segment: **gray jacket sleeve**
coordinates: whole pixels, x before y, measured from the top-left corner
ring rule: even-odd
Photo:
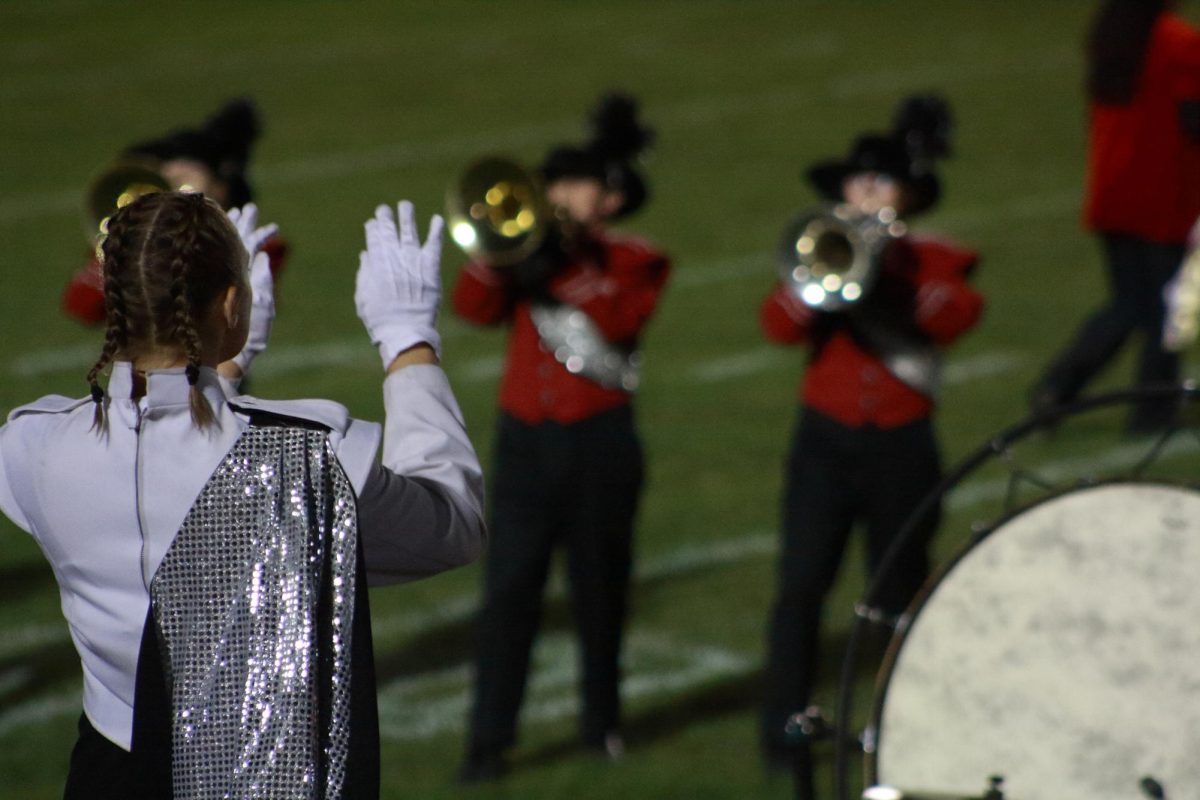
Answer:
[[[384,381],[385,418],[382,461],[371,465],[358,496],[359,525],[370,585],[384,585],[435,574],[473,561],[483,553],[486,536],[483,513],[483,480],[479,463],[466,432],[464,420],[443,370],[433,365],[411,365],[389,375]],[[349,435],[346,444],[357,437]]]

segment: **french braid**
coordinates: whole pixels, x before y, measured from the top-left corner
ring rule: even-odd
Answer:
[[[126,215],[118,218],[111,218],[106,228],[107,232],[100,251],[103,272],[106,320],[105,342],[99,357],[87,374],[91,397],[95,406],[92,429],[101,432],[107,430],[107,417],[105,411],[105,391],[99,386],[98,377],[102,370],[111,363],[119,352],[126,347],[128,339],[128,327],[123,296],[119,277],[128,268],[123,251],[129,236],[130,217]],[[109,276],[117,278],[110,281]]]
[[[211,408],[198,386],[198,381],[201,358],[201,341],[195,325],[192,300],[189,296],[190,274],[196,259],[200,237],[201,213],[204,209],[202,196],[194,193],[187,198],[193,201],[183,207],[180,234],[174,237],[175,246],[170,265],[171,284],[170,291],[173,319],[171,338],[182,346],[187,356],[188,364],[185,371],[189,385],[189,404],[193,420],[198,427],[205,428],[212,424],[215,419]]]
[[[102,249],[107,328],[101,354],[86,376],[96,408],[93,429],[106,430],[105,395],[98,382],[98,375],[116,358],[130,359],[155,350],[175,350],[186,359],[191,417],[198,427],[205,428],[215,423],[215,415],[198,384],[204,343],[197,324],[221,293],[231,286],[245,286],[244,256],[235,231],[217,205],[197,193],[167,192],[142,196],[112,215]]]

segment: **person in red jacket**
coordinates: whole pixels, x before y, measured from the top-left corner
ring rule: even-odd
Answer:
[[[477,325],[511,325],[504,373],[499,390],[500,417],[491,495],[491,537],[479,625],[473,705],[467,753],[460,777],[465,782],[496,778],[507,770],[506,752],[516,741],[516,717],[522,701],[552,551],[560,544],[566,549],[573,611],[582,647],[582,739],[585,746],[614,757],[624,748],[620,737],[619,662],[631,566],[631,544],[643,473],[643,458],[632,411],[639,336],[655,309],[670,269],[667,257],[647,241],[611,234],[607,224],[635,212],[646,200],[647,189],[633,162],[653,134],[637,120],[637,103],[624,95],[604,97],[593,117],[594,139],[581,147],[559,147],[541,165],[548,200],[568,215],[574,235],[549,237],[547,245],[520,265],[498,268],[477,260],[465,265],[453,291],[453,306],[458,316]]]
[[[1074,399],[1087,383],[1109,363],[1136,329],[1144,335],[1136,376],[1136,386],[1178,381],[1178,355],[1162,348],[1160,336],[1164,313],[1162,291],[1182,261],[1188,232],[1200,215],[1200,32],[1172,11],[1169,0],[1107,0],[1100,7],[1092,25],[1087,48],[1089,113],[1090,117],[1086,191],[1083,218],[1086,227],[1100,236],[1108,269],[1110,292],[1107,303],[1085,321],[1066,348],[1051,362],[1031,393],[1034,410],[1045,411]],[[1172,423],[1175,411],[1169,404],[1144,402],[1134,405],[1127,427],[1134,433],[1157,431]]]
[[[760,737],[768,769],[795,769],[800,796],[813,796],[809,743],[788,735],[789,719],[805,712],[813,719],[819,710],[809,708],[818,665],[819,628],[825,598],[832,586],[853,525],[866,525],[868,568],[873,576],[907,518],[941,478],[939,456],[931,419],[936,397],[939,353],[979,320],[984,300],[967,282],[978,255],[945,240],[910,234],[891,239],[881,254],[878,278],[860,301],[838,312],[816,310],[802,298],[799,286],[782,281],[761,304],[760,323],[767,338],[775,343],[806,346],[811,353],[800,391],[800,413],[786,467],[782,514],[782,546],[778,590],[770,621]],[[940,186],[931,169],[933,159],[948,152],[949,111],[943,99],[918,95],[902,105],[892,134],[860,136],[845,159],[817,163],[807,175],[824,198],[868,215],[890,208],[901,218],[929,209],[938,199]],[[887,576],[879,607],[868,612],[876,619],[889,622],[902,612],[928,574],[927,545],[940,517],[936,510],[922,519]]]
[[[197,191],[211,198],[227,211],[245,206],[254,199],[246,174],[251,149],[260,132],[259,116],[253,102],[244,98],[230,101],[198,128],[175,130],[162,137],[136,144],[126,149],[121,158],[157,171],[171,189]],[[105,322],[105,302],[100,264],[93,250],[84,266],[72,274],[62,294],[62,307],[67,315],[86,325],[97,326]],[[269,256],[272,275],[277,282],[284,268],[289,248],[283,237],[274,236],[262,248]]]

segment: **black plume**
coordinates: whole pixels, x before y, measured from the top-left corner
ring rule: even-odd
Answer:
[[[593,135],[590,148],[609,160],[632,161],[653,143],[656,131],[638,122],[638,102],[630,96],[618,93],[611,93],[602,98],[591,117]]]
[[[213,142],[214,150],[222,155],[221,161],[229,160],[244,166],[248,158],[251,147],[261,132],[259,117],[255,105],[247,98],[240,98],[231,101],[205,122],[201,133]]]
[[[892,135],[904,143],[910,157],[917,160],[928,161],[950,155],[953,120],[948,102],[939,94],[912,95],[901,102],[894,117]]]

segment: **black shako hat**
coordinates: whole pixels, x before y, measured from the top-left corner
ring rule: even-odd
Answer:
[[[931,208],[940,198],[941,184],[933,170],[935,160],[951,155],[953,120],[948,100],[935,93],[909,95],[899,103],[894,114],[892,130],[887,134],[865,134],[857,138],[846,159],[820,162],[810,168],[807,174],[809,180],[825,198],[835,201],[842,200],[842,184],[847,177],[864,172],[876,172],[889,175],[906,186],[909,193],[909,215]]]
[[[196,129],[176,129],[162,137],[133,145],[126,150],[126,155],[148,157],[161,161],[185,158],[202,163],[220,180],[229,187],[229,208],[241,207],[252,200],[253,193],[245,175],[252,146],[261,132],[258,114],[254,104],[249,98],[239,98],[229,102]]]
[[[614,92],[603,96],[590,116],[592,138],[582,145],[562,145],[552,150],[540,166],[541,176],[547,184],[564,177],[584,177],[598,180],[609,190],[621,192],[625,201],[612,218],[628,216],[640,208],[648,198],[648,188],[636,165],[640,156],[654,141],[655,131],[638,121],[638,102],[629,95]]]
[[[932,161],[913,157],[902,141],[892,136],[869,134],[857,138],[845,159],[818,162],[807,171],[807,178],[823,197],[835,202],[843,200],[843,182],[847,178],[859,173],[874,172],[888,175],[906,187],[908,192],[907,215],[916,214],[933,206],[940,197],[941,190],[940,181],[931,170]]]

